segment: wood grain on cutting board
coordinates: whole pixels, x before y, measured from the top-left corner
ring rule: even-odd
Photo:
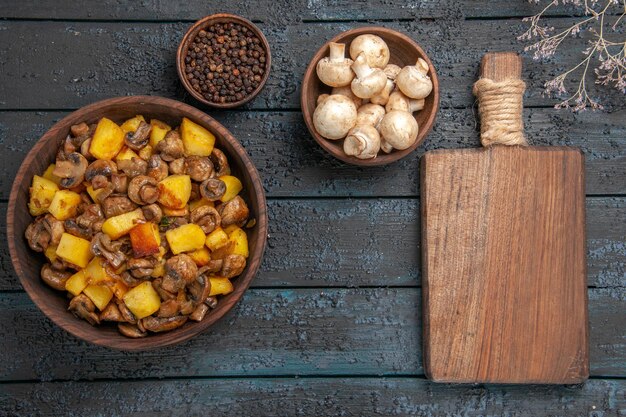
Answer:
[[[424,359],[427,376],[437,381],[462,382],[550,383],[576,383],[588,377],[588,349],[584,191],[584,157],[578,149],[563,147],[528,147],[495,145],[488,148],[434,151],[426,153],[421,161],[422,256],[424,283]]]

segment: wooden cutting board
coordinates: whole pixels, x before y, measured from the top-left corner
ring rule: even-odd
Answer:
[[[585,225],[584,158],[580,150],[572,148],[492,145],[486,148],[430,151],[421,159],[421,187],[424,341],[424,363],[427,377],[440,382],[556,383],[576,383],[588,378],[588,344]],[[498,81],[521,77],[521,59],[514,53],[497,53],[484,56],[480,76]]]

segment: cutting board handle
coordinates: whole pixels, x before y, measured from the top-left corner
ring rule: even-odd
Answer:
[[[521,79],[522,61],[519,55],[513,52],[495,52],[485,54],[481,63],[480,78],[474,85],[473,92],[477,96],[479,104],[479,113],[481,121],[481,144],[486,147],[496,144],[509,145],[528,145],[523,132],[523,122],[522,118],[523,104],[523,94],[525,90],[525,84]]]

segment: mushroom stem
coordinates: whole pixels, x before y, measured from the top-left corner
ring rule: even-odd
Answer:
[[[423,109],[425,105],[425,99],[410,99],[409,102],[409,112],[412,113]]]
[[[343,62],[345,59],[345,44],[341,43],[339,43],[331,42],[329,46],[330,50],[329,58],[331,62]]]
[[[365,78],[370,75],[374,70],[367,64],[365,56],[363,54],[359,54],[359,55],[354,62],[351,67],[359,79]]]

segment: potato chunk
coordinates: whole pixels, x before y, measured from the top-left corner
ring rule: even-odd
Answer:
[[[131,119],[127,119],[120,127],[125,133],[130,132],[135,132],[142,121],[145,122],[145,118],[141,115],[137,115]]]
[[[90,241],[75,236],[68,233],[63,233],[56,251],[57,256],[66,261],[79,267],[84,268],[87,266],[93,255],[90,249]]]
[[[107,272],[105,268],[105,260],[100,257],[94,257],[89,263],[84,270],[86,278],[87,277],[89,284],[96,285],[101,284],[107,282],[113,282],[114,280]]]
[[[196,264],[199,268],[200,267],[207,265],[210,261],[211,260],[211,256],[209,251],[206,247],[202,247],[202,248],[196,250],[188,253],[188,254]]]
[[[231,200],[238,195],[243,188],[241,181],[237,177],[229,175],[225,175],[218,178],[226,184],[226,190],[224,194],[221,198],[221,202],[227,202]]]
[[[139,208],[136,210],[112,217],[105,221],[102,226],[102,231],[108,235],[113,241],[128,233],[138,224],[146,220],[145,219],[142,210]]]
[[[120,151],[116,156],[115,159],[118,162],[124,160],[132,160],[132,158],[139,158],[139,155],[131,149],[125,146]]]
[[[60,185],[61,178],[57,176],[52,173],[54,170],[56,166],[56,164],[50,164],[42,176],[58,185]]]
[[[159,252],[161,241],[158,226],[154,223],[150,222],[137,225],[130,232],[130,239],[134,254],[137,257],[143,257],[154,254]]]
[[[159,195],[158,202],[164,206],[171,209],[184,209],[191,195],[191,180],[189,175],[171,175],[158,183]]]
[[[246,232],[242,228],[236,227],[229,235],[229,240],[233,243],[233,247],[232,254],[237,254],[243,256],[248,259],[249,253],[248,241]]]
[[[93,135],[89,149],[90,154],[98,159],[110,160],[115,157],[124,145],[124,132],[116,123],[111,120],[103,117],[99,122]]]
[[[171,129],[171,127],[165,123],[159,120],[155,119],[151,119],[150,123],[152,127],[150,135],[149,145],[153,148],[162,140],[163,140],[165,136]]]
[[[65,284],[66,290],[75,296],[79,295],[89,284],[88,279],[86,275],[84,270],[80,270],[69,278],[68,279]]]
[[[184,145],[185,153],[188,155],[207,156],[211,155],[215,142],[215,136],[210,131],[186,118],[183,118],[180,128],[181,137]]]
[[[223,246],[229,243],[229,236],[219,227],[218,227],[206,237],[205,244],[212,252]]]
[[[88,285],[82,292],[89,297],[100,311],[104,310],[104,309],[109,303],[113,296],[113,292],[107,286],[99,285]]]
[[[81,203],[81,196],[77,193],[67,190],[60,190],[55,193],[52,201],[48,209],[49,212],[58,220],[64,221],[65,220],[76,216],[78,207]]]
[[[159,296],[149,281],[145,281],[125,293],[122,300],[137,319],[141,319],[145,317],[149,316],[159,310],[161,303]]]
[[[218,277],[210,277],[209,280],[211,284],[210,295],[211,296],[221,295],[225,295],[231,293],[234,289],[233,285],[228,278]]]
[[[31,215],[36,216],[46,213],[53,199],[55,194],[59,189],[58,185],[48,179],[35,175],[33,178],[30,190],[29,211]]]
[[[166,238],[169,244],[172,253],[176,255],[183,252],[193,251],[202,248],[204,245],[206,237],[200,226],[193,224],[187,224],[171,230],[166,231]]]

